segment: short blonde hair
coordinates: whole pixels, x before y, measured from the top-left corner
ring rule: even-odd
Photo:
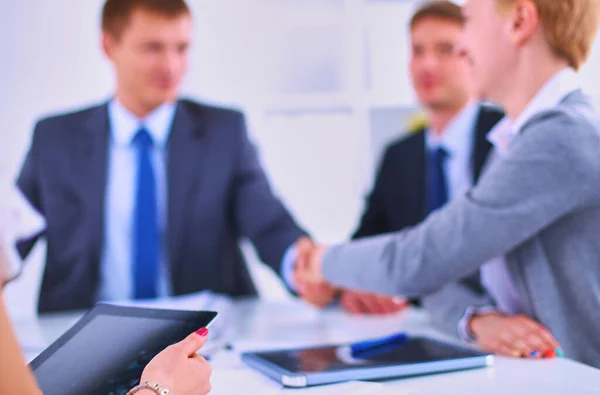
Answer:
[[[598,30],[600,15],[600,0],[529,0],[536,6],[549,44],[556,54],[566,59],[571,67],[577,70],[584,64],[589,56]],[[502,11],[508,10],[515,4],[517,0],[496,0]]]

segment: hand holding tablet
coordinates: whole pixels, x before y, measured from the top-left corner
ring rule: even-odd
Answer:
[[[205,340],[199,334],[189,335],[199,328],[207,328],[217,315],[213,312],[175,311],[115,306],[104,304],[99,304],[47,349],[38,356],[30,365],[43,393],[64,395],[125,393],[145,380],[164,380],[168,383],[157,383],[177,394],[186,394],[185,389],[181,392],[176,392],[177,388],[168,388],[173,382],[183,382],[177,379],[180,375],[168,370],[164,370],[164,360],[174,361],[173,368],[182,368],[184,372],[189,372],[205,362],[194,354],[194,349],[201,346]],[[209,374],[210,370],[200,369]]]
[[[210,376],[212,371],[211,367],[205,359],[197,354],[207,340],[208,331],[205,327],[189,335],[182,341],[168,347],[151,360],[142,373],[139,389],[147,385],[157,384],[174,394],[208,394],[211,390]],[[134,388],[130,393],[133,394],[138,389]]]

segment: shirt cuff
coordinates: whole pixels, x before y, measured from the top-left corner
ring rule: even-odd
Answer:
[[[469,324],[474,315],[487,314],[492,313],[498,311],[494,306],[488,305],[490,306],[480,306],[476,307],[472,306],[467,308],[458,325],[458,334],[462,340],[468,343],[475,343],[476,340],[473,334],[469,328]]]
[[[20,275],[22,264],[21,258],[16,248],[16,243],[10,239],[1,240],[3,244],[0,248],[0,288]]]
[[[296,243],[293,243],[286,251],[283,258],[281,266],[281,272],[280,274],[284,282],[289,289],[297,293],[298,291],[298,285],[297,285],[294,277],[295,265],[297,257],[297,252]]]
[[[32,237],[42,232],[45,228],[45,220],[30,204],[26,198],[16,186],[10,186],[9,188],[0,190],[0,195],[4,198],[0,205],[0,285],[4,284],[14,279],[20,274],[22,263],[22,259],[16,248],[18,241]]]

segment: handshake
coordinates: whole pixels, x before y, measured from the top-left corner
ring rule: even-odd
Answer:
[[[321,308],[329,304],[339,295],[340,291],[325,281],[322,272],[322,260],[326,247],[320,245],[316,245],[312,240],[307,237],[303,237],[296,243],[297,256],[294,268],[294,282],[301,297],[306,301],[311,304]]]
[[[296,242],[297,257],[295,262],[293,279],[300,297],[308,303],[319,308],[323,308],[329,305],[335,300],[339,298],[341,306],[345,311],[356,314],[390,314],[403,310],[409,303],[403,298],[383,296],[352,290],[337,288],[325,280],[323,272],[323,259],[327,250],[326,246],[315,244],[309,237],[303,237]]]

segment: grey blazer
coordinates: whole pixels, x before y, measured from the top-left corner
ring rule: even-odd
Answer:
[[[478,183],[462,198],[456,199],[415,227],[405,231],[332,247],[324,257],[323,268],[326,279],[336,285],[411,297],[416,297],[436,290],[472,272],[485,262],[497,256],[505,255],[511,277],[526,313],[547,327],[563,347],[568,357],[600,368],[600,120],[589,99],[579,90],[565,98],[559,105],[532,118],[513,141],[508,151],[492,161]]]
[[[207,289],[234,296],[256,295],[256,291],[238,246],[239,238],[248,237],[257,249],[262,260],[279,273],[282,259],[287,248],[305,233],[299,228],[282,203],[274,196],[252,145],[248,139],[243,115],[237,111],[209,106],[187,100],[179,100],[167,145],[167,249],[172,289],[178,295]],[[94,304],[100,279],[100,266],[103,243],[104,208],[109,130],[107,105],[103,104],[76,112],[43,119],[36,125],[32,145],[18,180],[18,185],[35,208],[45,216],[47,224],[46,237],[48,244],[46,262],[38,308],[41,312],[90,308]],[[19,245],[22,257],[29,253],[33,239]]]

